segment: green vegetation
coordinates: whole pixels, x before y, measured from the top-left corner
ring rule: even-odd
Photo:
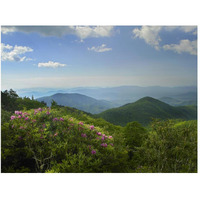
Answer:
[[[141,99],[134,103],[127,104],[118,108],[113,108],[96,115],[98,117],[100,117],[114,124],[124,126],[129,122],[136,121],[146,126],[147,125],[151,122],[153,118],[158,118],[163,120],[166,119],[182,119],[187,120],[196,119],[197,117],[197,110],[196,106],[174,107],[160,101],[156,99],[150,97],[146,97]]]
[[[88,173],[92,172],[99,173],[105,172],[124,173],[130,172],[134,173],[147,172],[179,172],[192,173],[197,172],[197,120],[188,121],[171,119],[163,121],[155,120],[150,124],[148,129],[143,127],[139,122],[130,122],[123,127],[112,124],[100,118],[94,118],[91,114],[69,107],[59,106],[53,100],[50,109],[41,103],[39,108],[35,109],[37,102],[33,98],[28,100],[27,98],[21,99],[17,96],[13,95],[10,101],[14,106],[9,107],[2,98],[2,109],[1,116],[2,121],[1,130],[1,168],[3,173],[22,173],[26,172],[33,173],[37,172],[44,173]],[[19,108],[21,105],[21,111],[13,108]],[[14,110],[7,110],[12,107]],[[11,94],[16,94],[13,90]]]

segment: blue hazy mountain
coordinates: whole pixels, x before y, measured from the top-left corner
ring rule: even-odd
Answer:
[[[32,95],[36,98],[47,96],[50,96],[57,93],[76,93],[88,96],[98,100],[104,100],[112,102],[116,105],[120,106],[121,105],[125,105],[123,104],[134,102],[146,96],[148,96],[159,99],[165,97],[169,98],[173,98],[181,102],[191,101],[192,105],[195,100],[197,96],[197,87],[195,86],[181,87],[169,87],[153,86],[149,87],[131,86],[122,86],[118,87],[108,87],[104,88],[96,87],[89,87],[67,88],[65,89],[61,88],[57,89],[53,88],[38,88],[22,89],[17,91],[20,96],[26,96],[31,97]],[[184,105],[188,105],[187,103]]]
[[[75,93],[57,93],[51,96],[41,97],[37,99],[37,100],[41,102],[43,101],[48,104],[47,105],[47,106],[51,106],[51,103],[53,99],[58,105],[59,105],[72,107],[89,113],[96,114],[106,110],[110,108],[117,107],[114,104],[105,100],[97,100],[93,98],[83,95]]]

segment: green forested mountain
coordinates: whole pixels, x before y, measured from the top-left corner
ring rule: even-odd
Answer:
[[[93,98],[84,95],[73,93],[64,93],[66,94],[60,93],[58,93],[51,96],[43,97],[37,99],[39,102],[43,101],[48,104],[46,105],[49,106],[50,106],[53,99],[58,105],[73,107],[83,111],[95,114],[99,113],[113,107],[112,103],[104,100],[97,100]]]
[[[152,118],[167,119],[183,119],[185,120],[196,119],[197,115],[196,106],[190,106],[174,107],[167,104],[156,99],[149,97],[145,97],[135,102],[127,104],[118,108],[115,108],[107,110],[97,115],[96,116],[104,119],[114,124],[119,125],[125,126],[127,123],[132,121],[136,121],[144,125],[146,125],[151,122]]]

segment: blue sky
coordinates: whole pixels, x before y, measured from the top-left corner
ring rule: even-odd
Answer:
[[[197,85],[197,27],[191,26],[90,26],[53,26],[49,27],[45,26],[1,26],[1,63],[2,89],[15,89],[41,87],[54,88],[86,87],[90,86],[109,87],[124,85],[151,86],[193,86]]]

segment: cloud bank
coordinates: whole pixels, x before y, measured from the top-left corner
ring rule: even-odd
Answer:
[[[52,36],[61,37],[69,34],[74,35],[75,35],[81,39],[85,39],[91,37],[109,37],[113,34],[114,28],[113,26],[2,26],[2,28],[1,29],[3,34],[7,34],[15,32],[32,33],[37,33],[43,36]]]
[[[187,40],[187,39],[185,40],[181,40],[179,44],[168,44],[163,46],[163,49],[166,50],[171,50],[175,52],[180,54],[183,53],[188,53],[192,55],[197,55],[197,40],[193,41]]]
[[[192,55],[197,55],[197,41],[191,41],[187,39],[183,40],[180,40],[179,44],[168,44],[161,46],[160,47],[160,43],[162,40],[159,34],[160,34],[161,31],[166,31],[170,32],[176,30],[183,31],[181,32],[187,33],[191,33],[194,35],[198,34],[197,33],[197,26],[143,26],[140,28],[136,28],[132,30],[132,35],[133,33],[134,38],[139,38],[144,40],[147,44],[152,46],[153,47],[157,50],[159,50],[162,48],[165,50],[171,50],[175,52],[180,54],[186,52],[184,53],[188,53]]]
[[[14,47],[8,44],[6,45],[3,43],[1,43],[1,57],[2,61],[12,61],[21,62],[26,60],[30,60],[30,58],[26,58],[26,56],[21,57],[23,56],[20,55],[27,53],[28,52],[32,52],[33,50],[32,48],[25,46],[19,46],[15,45]]]

